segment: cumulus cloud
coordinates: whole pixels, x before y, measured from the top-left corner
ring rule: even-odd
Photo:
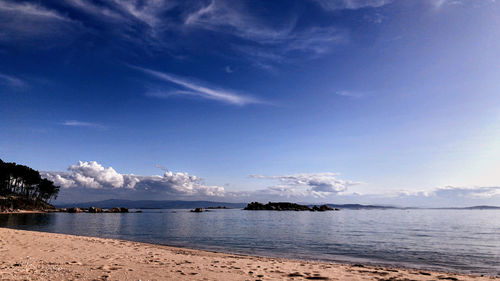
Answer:
[[[111,186],[113,188],[118,188],[123,187],[124,183],[124,179],[123,175],[119,174],[111,167],[105,168],[101,165],[94,161],[89,162],[85,162],[79,161],[79,163],[75,165],[70,166],[68,169],[73,175],[77,176],[77,182],[82,185],[95,188],[99,188],[107,186]]]
[[[336,203],[341,204],[352,203],[386,205],[409,207],[459,207],[479,205],[500,205],[500,187],[495,186],[487,187],[465,187],[447,186],[424,190],[408,190],[371,193],[356,192],[351,187],[360,183],[341,179],[337,173],[306,173],[274,176],[250,175],[255,179],[278,182],[261,189],[241,191],[227,190],[222,186],[205,184],[203,179],[185,172],[175,172],[159,167],[165,172],[161,175],[153,175],[149,176],[120,173],[111,167],[106,167],[94,161],[85,162],[80,160],[77,164],[69,166],[67,171],[57,172],[41,172],[42,176],[51,180],[62,188],[59,199],[63,202],[101,200],[114,198],[129,199],[146,199],[207,200],[233,202],[268,201],[280,201]]]
[[[295,196],[304,196],[311,195],[315,197],[324,197],[328,195],[337,194],[346,191],[349,186],[355,185],[359,183],[343,180],[337,178],[338,174],[328,172],[326,173],[310,173],[275,176],[251,175],[251,177],[259,179],[271,179],[279,181],[279,185],[269,187],[263,192],[268,192],[274,194],[281,194],[286,197]]]
[[[144,195],[144,193],[169,195],[186,196],[212,197],[223,196],[225,192],[224,188],[220,186],[213,186],[205,185],[203,179],[187,173],[167,171],[162,175],[145,176],[129,174],[121,174],[111,167],[106,168],[100,164],[94,161],[87,162],[79,161],[78,163],[69,167],[67,171],[63,172],[43,172],[42,175],[46,178],[53,181],[57,185],[63,187],[63,192],[74,189],[111,190],[122,192],[128,192],[129,196],[135,194]]]
[[[184,89],[178,92],[178,90],[164,94],[156,92],[149,95],[159,97],[167,97],[173,94],[184,95],[193,95],[208,99],[215,100],[236,105],[245,105],[255,103],[264,103],[256,98],[237,93],[234,91],[222,89],[218,89],[213,87],[204,86],[197,82],[171,74],[134,66],[133,68],[137,69],[152,76],[173,84]]]

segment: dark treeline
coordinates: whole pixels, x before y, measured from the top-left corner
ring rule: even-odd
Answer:
[[[5,162],[0,159],[0,195],[4,196],[15,195],[22,196],[29,199],[40,200],[47,202],[53,199],[56,199],[60,189],[60,186],[55,186],[52,181],[42,178],[39,172],[27,166]]]

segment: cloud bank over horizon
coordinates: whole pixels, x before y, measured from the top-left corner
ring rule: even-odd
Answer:
[[[53,181],[57,185],[62,187],[60,201],[74,200],[72,193],[77,193],[81,196],[100,198],[114,195],[120,198],[157,198],[162,195],[164,198],[207,197],[220,197],[224,195],[224,188],[220,186],[206,186],[201,178],[181,172],[174,172],[166,170],[163,175],[144,176],[140,176],[132,174],[121,174],[111,167],[106,168],[95,161],[84,162],[80,161],[78,163],[69,167],[67,172],[42,172],[42,176]]]
[[[311,203],[334,203],[345,204],[350,203],[390,205],[408,207],[440,207],[486,205],[497,205],[500,201],[500,187],[460,187],[448,186],[436,188],[425,191],[395,191],[383,193],[363,194],[351,191],[350,187],[363,184],[338,178],[339,174],[330,172],[318,173],[305,173],[276,176],[250,175],[252,179],[278,182],[279,183],[255,190],[228,190],[223,186],[205,184],[203,179],[185,172],[173,172],[163,168],[165,174],[148,176],[129,174],[121,174],[111,167],[105,167],[95,161],[80,161],[76,164],[69,166],[67,171],[59,172],[41,172],[42,176],[62,187],[58,202],[72,202],[93,201],[110,199],[149,200],[206,200],[223,202],[278,201],[289,201]]]

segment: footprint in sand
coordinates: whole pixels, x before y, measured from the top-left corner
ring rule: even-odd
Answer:
[[[112,271],[119,270],[122,268],[117,266],[112,266],[104,265],[97,268],[98,269],[106,271]]]

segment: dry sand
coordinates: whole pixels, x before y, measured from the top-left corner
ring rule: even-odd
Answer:
[[[493,277],[472,276],[417,270],[394,268],[349,265],[236,255],[179,248],[118,240],[17,230],[0,228],[0,280],[493,280]]]

